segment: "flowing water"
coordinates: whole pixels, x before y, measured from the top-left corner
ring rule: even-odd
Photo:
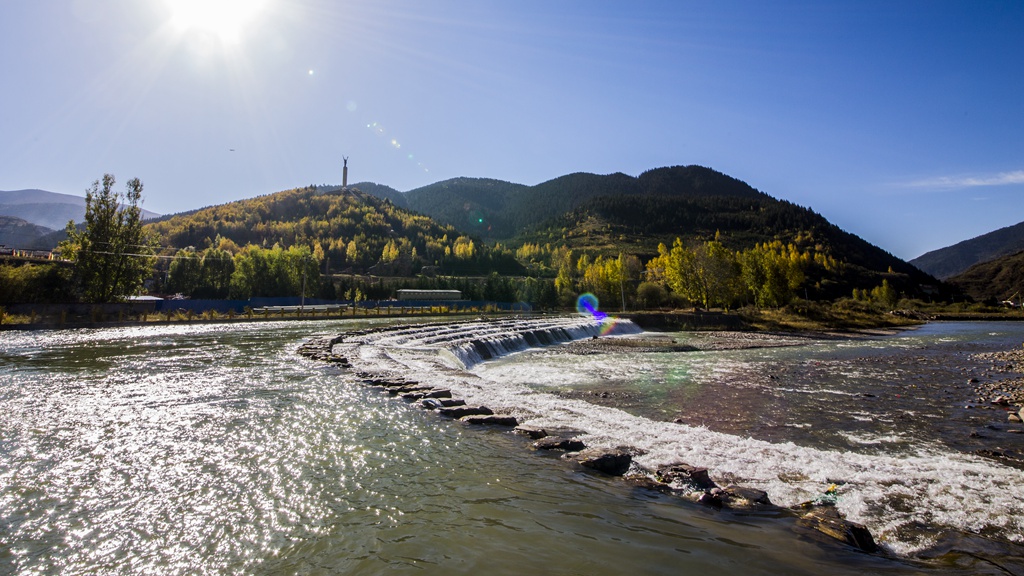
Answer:
[[[326,322],[147,327],[0,333],[0,574],[312,574],[459,573],[482,570],[497,574],[709,574],[1018,573],[1022,470],[973,455],[978,448],[1012,450],[1021,446],[993,411],[962,408],[972,402],[967,352],[992,346],[1020,346],[1024,332],[1018,325],[931,325],[899,336],[853,341],[808,341],[797,347],[663,353],[616,351],[578,355],[571,346],[552,346],[479,362],[467,350],[439,353],[429,344],[363,347],[361,362],[400,369],[413,378],[445,384],[469,400],[507,409],[538,425],[579,428],[589,444],[629,444],[645,451],[641,464],[680,460],[711,468],[715,480],[733,479],[766,489],[777,504],[790,504],[821,492],[830,481],[842,482],[839,506],[851,518],[868,524],[886,550],[873,556],[809,536],[783,510],[717,510],[641,489],[530,451],[528,440],[502,429],[468,428],[364,385],[351,371],[301,358],[294,350],[307,339],[366,328],[367,322]],[[961,534],[954,549],[969,545],[969,553],[944,554],[945,533]],[[700,346],[715,335],[680,334],[673,337]]]

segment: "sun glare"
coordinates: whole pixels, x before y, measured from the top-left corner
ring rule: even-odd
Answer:
[[[225,43],[237,42],[247,25],[265,9],[266,0],[166,0],[171,12],[171,21],[174,27],[182,32],[192,32],[196,31],[210,34],[215,36]]]

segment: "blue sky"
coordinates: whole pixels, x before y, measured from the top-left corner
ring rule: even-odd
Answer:
[[[167,214],[310,184],[340,184],[342,157],[349,156],[350,182],[373,181],[404,191],[456,176],[489,177],[531,185],[572,172],[632,174],[661,166],[701,164],[736,177],[769,194],[813,209],[844,228],[906,259],[1024,220],[1024,3],[983,1],[731,2],[480,1],[208,0],[175,0],[4,0],[0,7],[0,190],[35,188],[78,195],[104,173],[144,180],[145,208]]]

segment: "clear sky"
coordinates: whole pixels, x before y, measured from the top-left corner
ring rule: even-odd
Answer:
[[[143,179],[146,209],[169,214],[309,184],[341,184],[342,156],[349,156],[350,182],[372,181],[404,191],[456,176],[487,177],[533,185],[572,172],[637,174],[660,166],[698,164],[728,173],[775,197],[812,208],[840,226],[905,259],[1024,220],[1024,1],[684,1],[520,0],[516,1],[176,0],[0,0],[0,190],[35,188],[78,195],[104,173]]]

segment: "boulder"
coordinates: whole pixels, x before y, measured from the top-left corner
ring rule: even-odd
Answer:
[[[758,489],[731,485],[724,490],[729,497],[745,500],[753,504],[771,505],[771,503],[766,492]]]
[[[697,501],[702,504],[709,505],[718,508],[722,508],[724,499],[727,497],[727,493],[719,487],[714,487],[701,494]]]
[[[656,472],[656,476],[658,480],[668,484],[689,484],[697,488],[707,490],[718,486],[710,478],[706,468],[696,467],[683,463],[660,467]]]
[[[626,479],[633,485],[645,489],[660,492],[666,494],[672,494],[673,492],[670,486],[667,485],[645,475],[632,475]]]
[[[588,448],[577,453],[574,457],[578,463],[585,467],[599,471],[614,476],[621,476],[627,472],[632,462],[632,456],[624,450],[618,449],[608,449]]]
[[[1022,422],[1022,418],[1020,414],[1021,413],[1010,412],[1008,415],[1008,421],[1012,423],[1020,423]]]
[[[487,415],[492,415],[493,411],[487,407],[481,406],[454,406],[440,409],[439,411],[442,415],[454,418],[462,418],[466,416]]]
[[[414,386],[418,384],[418,382],[401,380],[377,379],[370,379],[365,382],[370,385],[379,386],[387,388],[399,387]]]
[[[543,438],[548,436],[546,429],[529,426],[521,425],[516,427],[515,432],[529,437],[534,440]]]
[[[558,436],[546,436],[533,443],[534,448],[540,450],[561,450],[574,452],[584,450],[586,447],[583,442],[575,438],[569,439]]]
[[[410,386],[392,387],[388,388],[387,392],[392,395],[402,395],[419,392],[424,393],[433,390],[432,387],[419,385],[408,385]]]
[[[424,398],[451,398],[452,394],[450,390],[444,389],[435,389],[423,395]]]
[[[805,514],[797,521],[798,525],[815,530],[830,537],[867,552],[874,552],[878,549],[869,530],[864,525],[844,519],[835,508],[830,506],[824,506],[815,508]]]
[[[426,398],[421,400],[421,407],[431,410],[440,409],[444,407],[440,400],[433,398]]]
[[[506,415],[472,415],[460,418],[462,421],[468,424],[481,425],[494,425],[514,427],[518,425],[518,421],[515,417]]]
[[[449,398],[451,397],[451,391],[444,389],[436,389],[425,387],[407,391],[401,394],[402,398],[409,400]],[[393,393],[394,389],[388,391]]]

